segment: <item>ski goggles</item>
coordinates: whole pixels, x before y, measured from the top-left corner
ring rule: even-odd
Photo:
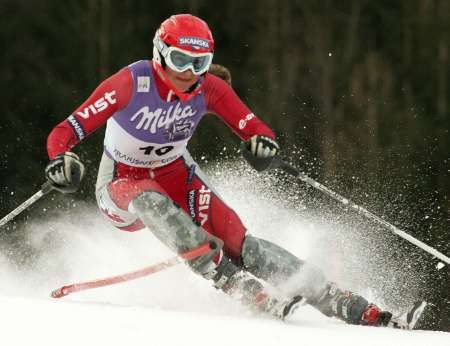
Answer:
[[[161,54],[164,58],[167,65],[173,70],[180,73],[185,71],[189,69],[196,75],[201,75],[206,72],[207,72],[211,64],[213,56],[213,53],[209,52],[205,53],[197,53],[191,52],[172,46],[168,47],[161,39],[157,38],[155,40],[155,44]]]

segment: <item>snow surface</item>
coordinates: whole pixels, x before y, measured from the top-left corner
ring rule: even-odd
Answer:
[[[369,346],[390,345],[421,346],[425,345],[446,346],[450,345],[450,335],[446,333],[418,331],[410,332],[378,328],[350,326],[319,316],[309,307],[299,311],[293,321],[286,323],[256,317],[193,312],[137,306],[124,306],[94,302],[86,303],[66,301],[51,301],[47,299],[40,299],[0,297],[1,314],[0,321],[2,327],[1,337],[3,345],[25,345],[36,344],[49,345],[168,345],[252,345],[362,345]],[[203,304],[201,300],[193,298],[197,304]]]
[[[300,308],[288,322],[253,315],[238,303],[211,287],[210,283],[197,277],[183,264],[132,282],[76,293],[61,299],[49,298],[51,290],[67,284],[110,276],[138,269],[171,257],[171,252],[161,244],[146,230],[134,233],[120,232],[109,225],[93,205],[76,202],[71,213],[53,211],[46,221],[35,220],[28,223],[24,241],[18,245],[0,244],[0,345],[19,345],[42,344],[47,346],[60,345],[215,345],[358,345],[410,345],[450,345],[450,333],[417,331],[410,332],[380,328],[349,326],[337,320],[327,318],[308,306]],[[347,265],[339,266],[339,251],[323,242],[323,235],[335,229],[301,212],[302,208],[292,208],[275,202],[265,186],[250,190],[252,179],[240,174],[240,179],[212,173],[214,182],[230,205],[239,212],[252,233],[280,244],[299,256],[322,266],[329,276],[357,290],[382,305],[392,300],[390,294],[369,285],[364,275],[373,276],[374,271],[367,264],[364,271],[358,270],[364,263],[355,248],[355,260],[347,255]],[[409,275],[407,270],[385,267],[384,271],[394,279],[389,270],[395,270],[396,276]],[[413,274],[407,282],[415,281]],[[340,242],[347,243],[343,237]]]

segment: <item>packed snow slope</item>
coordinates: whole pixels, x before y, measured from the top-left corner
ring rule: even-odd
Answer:
[[[448,346],[450,342],[450,335],[442,332],[429,332],[419,331],[409,332],[377,328],[350,326],[319,316],[310,308],[301,309],[290,322],[284,323],[277,321],[236,314],[197,312],[140,306],[124,306],[94,302],[86,303],[70,301],[51,301],[47,299],[15,298],[2,296],[0,300],[2,312],[0,319],[2,344],[10,346],[40,344],[48,346],[93,345],[192,345],[199,346],[208,345],[227,346],[231,344],[240,345],[302,345],[306,346],[351,345],[377,346],[381,345],[406,346]],[[199,296],[192,298],[198,304],[204,304],[200,296],[205,292],[199,292]],[[209,309],[217,309],[217,306],[211,305]],[[155,285],[158,279],[152,278]]]
[[[171,257],[172,253],[147,230],[131,233],[118,231],[102,218],[95,205],[74,201],[69,211],[59,208],[58,199],[71,197],[54,194],[54,208],[34,211],[42,218],[30,220],[20,235],[4,238],[0,243],[0,344],[8,346],[38,344],[49,346],[72,345],[235,345],[341,345],[450,346],[450,333],[417,331],[409,332],[379,328],[351,326],[323,316],[309,306],[302,307],[287,323],[252,314],[237,302],[211,287],[210,283],[194,274],[182,264],[138,280],[72,294],[60,299],[49,298],[50,291],[63,285],[115,275],[135,270]],[[228,171],[222,168],[211,172],[212,179],[225,200],[240,214],[251,233],[277,243],[295,254],[320,266],[330,278],[345,287],[355,290],[381,306],[396,311],[402,311],[419,296],[421,283],[412,270],[401,263],[367,262],[367,252],[376,240],[368,239],[361,229],[352,229],[352,225],[325,220],[305,201],[300,189],[299,195],[286,193],[264,177],[256,179],[252,173]],[[381,261],[387,256],[372,256]]]

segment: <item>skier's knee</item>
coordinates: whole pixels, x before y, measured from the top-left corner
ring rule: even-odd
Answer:
[[[213,259],[217,257],[223,246],[223,241],[207,232],[201,227],[196,224],[185,211],[180,208],[170,199],[166,196],[156,191],[146,191],[135,198],[132,203],[132,208],[144,223],[152,232],[156,237],[174,251],[181,253],[200,246],[209,242],[211,250],[206,254],[188,262],[189,266],[196,272],[202,274],[214,266]]]
[[[142,224],[136,214],[132,213],[127,210],[122,209],[112,197],[109,190],[109,185],[107,184],[100,188],[96,192],[96,197],[98,206],[102,212],[103,216],[116,227],[121,230],[133,232],[143,228]]]

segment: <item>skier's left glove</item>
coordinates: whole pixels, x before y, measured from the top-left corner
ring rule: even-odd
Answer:
[[[84,175],[84,166],[77,155],[72,152],[66,152],[59,155],[49,162],[45,169],[45,176],[55,190],[65,193],[71,193],[77,190]]]
[[[279,151],[279,147],[278,143],[274,140],[265,136],[253,135],[247,143],[247,147],[253,155],[259,158],[263,158],[272,157],[276,155]]]
[[[251,166],[258,171],[263,171],[271,167],[272,162],[279,151],[279,147],[278,143],[274,140],[266,136],[254,135],[247,141],[242,143],[241,147],[244,158],[248,161]]]

